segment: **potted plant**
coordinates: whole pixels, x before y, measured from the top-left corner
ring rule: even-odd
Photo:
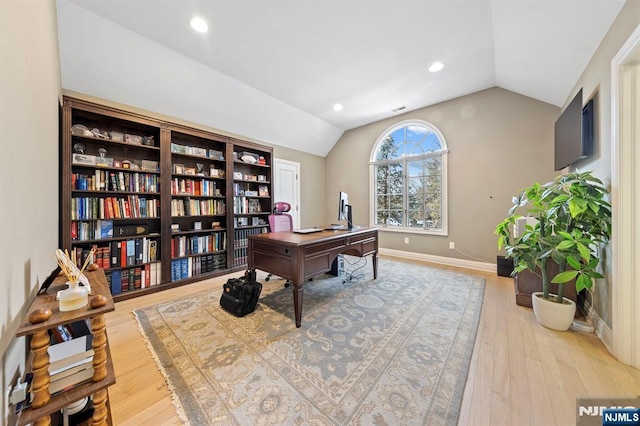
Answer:
[[[592,289],[593,280],[603,277],[598,271],[600,247],[609,240],[611,232],[611,207],[607,200],[607,191],[601,181],[588,172],[573,172],[559,177],[544,185],[536,184],[523,190],[519,196],[513,198],[513,204],[506,219],[497,226],[495,232],[499,237],[498,242],[499,249],[506,248],[506,257],[514,259],[514,274],[526,270],[539,275],[542,282],[542,292],[532,294],[532,303],[537,320],[543,325],[558,330],[566,330],[571,325],[575,311],[575,302],[563,297],[564,284],[574,282],[577,293],[584,289]],[[524,216],[535,217],[535,225],[528,224],[520,235],[514,235],[515,224]],[[558,264],[559,273],[552,277],[548,273],[549,261]],[[565,311],[561,319],[551,319],[547,317],[548,311]],[[558,284],[558,295],[550,294],[549,283]]]

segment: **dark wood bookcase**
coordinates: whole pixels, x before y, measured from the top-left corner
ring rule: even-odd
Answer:
[[[246,239],[249,234],[269,231],[267,217],[272,209],[272,148],[266,146],[83,100],[65,97],[61,109],[60,162],[60,247],[75,255],[80,263],[92,248],[96,249],[96,263],[104,269],[116,301],[243,269],[246,264]]]
[[[273,207],[271,178],[272,180],[272,152],[262,151],[260,146],[237,140],[231,140],[233,174],[231,191],[233,198],[233,227],[234,231],[233,262],[233,267],[243,267],[247,262],[248,236],[261,233],[268,232],[268,217]]]

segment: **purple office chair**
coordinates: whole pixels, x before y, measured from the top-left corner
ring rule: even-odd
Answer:
[[[291,210],[291,204],[284,202],[276,202],[274,205],[273,213],[268,216],[269,223],[271,232],[291,231],[293,228],[292,216],[285,213]]]
[[[271,232],[291,231],[293,228],[292,216],[286,213],[291,210],[291,204],[284,202],[275,202],[273,212],[268,217],[269,224]],[[269,273],[264,280],[268,282],[272,275]],[[290,283],[288,279],[283,286],[289,287]]]

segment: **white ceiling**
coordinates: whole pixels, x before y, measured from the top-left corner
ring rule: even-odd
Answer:
[[[268,115],[255,120],[267,120],[262,127],[242,129],[242,124],[213,122],[203,123],[270,142],[322,155],[328,152],[343,131],[399,114],[491,87],[498,86],[561,107],[624,3],[624,0],[153,0],[58,0],[59,21],[74,29],[64,29],[59,22],[63,87],[87,92],[85,77],[73,72],[71,48],[78,48],[87,31],[71,20],[95,20],[96,25],[107,22],[115,32],[115,24],[132,36],[114,39],[118,49],[128,49],[127,37],[145,39],[177,53],[154,65],[156,69],[177,61],[201,64],[198,77],[211,73],[211,80],[225,78],[243,86],[247,105],[255,95],[260,104],[272,103],[275,107],[254,115]],[[168,96],[149,105],[139,100],[134,105],[172,114],[171,103],[182,102]],[[194,14],[208,20],[209,32],[203,35],[194,32],[187,23]],[[112,75],[97,76],[97,69],[94,74],[104,88],[124,84]],[[294,118],[300,125],[294,138],[286,136],[287,126]],[[426,70],[433,61],[442,61],[446,67],[434,75]],[[337,101],[345,106],[341,112],[334,112],[332,107]],[[187,113],[182,118],[198,122],[204,121]],[[119,101],[132,101],[124,92]],[[234,101],[229,101],[225,108],[234,109]],[[86,11],[105,19],[90,18]],[[99,51],[93,55],[108,61]],[[402,112],[391,112],[398,107],[406,107]]]

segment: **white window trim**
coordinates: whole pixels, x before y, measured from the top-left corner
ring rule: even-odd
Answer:
[[[406,233],[441,236],[448,236],[448,166],[447,164],[448,152],[447,144],[444,136],[436,126],[429,122],[417,119],[409,119],[394,124],[381,133],[373,147],[370,154],[369,167],[370,174],[369,189],[369,226],[378,228],[379,231],[389,232]],[[418,229],[411,227],[402,227],[396,226],[390,227],[375,224],[375,208],[376,198],[374,190],[375,186],[375,167],[377,150],[384,137],[393,131],[409,124],[416,124],[428,127],[436,134],[440,141],[442,146],[441,156],[442,160],[442,228],[437,230],[425,229]]]

